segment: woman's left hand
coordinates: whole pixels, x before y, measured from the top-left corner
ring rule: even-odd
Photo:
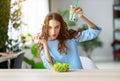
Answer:
[[[83,16],[83,9],[79,7],[75,7],[77,8],[74,8],[74,13],[77,14],[78,18],[79,17]]]

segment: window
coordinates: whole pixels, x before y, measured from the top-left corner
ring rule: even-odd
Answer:
[[[24,18],[23,16],[23,21],[26,25],[23,26],[21,30],[21,32],[25,34],[29,32],[30,33],[33,35],[41,31],[41,27],[43,22],[44,22],[44,17],[47,16],[45,15],[49,13],[49,1],[47,0],[41,0],[43,1],[39,0],[27,0],[22,4],[23,6],[22,11]]]

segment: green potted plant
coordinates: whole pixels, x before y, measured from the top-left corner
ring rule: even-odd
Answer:
[[[34,59],[29,59],[28,57],[24,56],[23,60],[28,64],[30,65],[32,69],[45,69],[45,68],[42,61],[37,62],[36,63]],[[34,58],[38,58],[38,48],[37,43],[35,43],[31,46],[30,51],[31,49],[31,53],[33,57]]]
[[[2,51],[6,52],[6,47],[9,45],[7,44],[6,46],[6,41],[7,42],[11,44],[10,42],[12,42],[14,39],[9,39],[8,34],[9,29],[8,31],[9,27],[8,29],[9,25],[11,28],[19,29],[23,23],[21,19],[22,16],[21,7],[22,9],[21,4],[22,2],[26,0],[18,0],[13,3],[11,3],[11,0],[0,0],[0,51]],[[12,41],[8,41],[10,40]],[[14,11],[11,11],[12,10]]]
[[[0,52],[7,52],[5,51],[10,52],[14,52],[16,49],[13,48],[18,46],[18,42],[17,40],[19,39],[11,39],[11,38],[9,39],[8,33],[9,31],[9,26],[11,27],[10,30],[11,28],[15,28],[18,29],[21,25],[22,24],[21,17],[22,13],[21,12],[21,2],[25,1],[23,0],[18,0],[13,3],[10,2],[13,0],[0,0]],[[3,68],[8,68],[7,67],[7,63],[2,63],[4,64],[0,64],[4,67]],[[13,43],[11,42],[15,42],[16,44],[17,45],[12,45]],[[9,47],[9,45],[13,46],[14,47]],[[16,50],[19,51],[21,50]],[[5,65],[6,65],[5,67],[4,66]],[[11,11],[12,10],[14,11]]]
[[[8,30],[8,28],[10,16],[10,4],[11,0],[0,0],[0,52],[6,52],[6,50],[5,46],[6,42],[8,39],[8,34],[7,36]]]
[[[10,15],[10,4],[11,0],[0,0],[0,52],[6,52],[6,44],[5,46],[7,39],[8,41],[8,34],[7,36],[8,30],[9,21]],[[7,61],[0,63],[0,68],[7,68],[8,66],[7,65]]]

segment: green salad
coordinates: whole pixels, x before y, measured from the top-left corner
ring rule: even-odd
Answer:
[[[69,69],[69,64],[65,63],[56,62],[55,64],[51,64],[51,66],[55,71],[60,72],[67,72]]]

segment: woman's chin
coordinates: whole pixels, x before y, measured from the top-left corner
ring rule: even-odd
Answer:
[[[51,39],[54,40],[56,40],[56,38]]]
[[[56,40],[56,38],[49,38],[49,40]]]

